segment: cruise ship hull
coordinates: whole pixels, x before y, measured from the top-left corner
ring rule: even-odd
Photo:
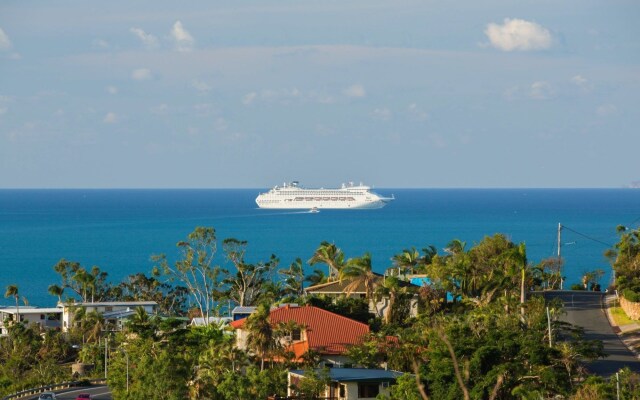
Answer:
[[[269,209],[310,209],[314,208],[321,209],[376,209],[384,207],[388,202],[381,200],[368,202],[357,202],[347,204],[328,201],[328,202],[319,201],[299,202],[294,202],[276,201],[268,203],[260,203],[256,198],[256,202],[260,208]]]
[[[348,186],[344,185],[338,189],[308,189],[300,187],[297,182],[275,187],[266,193],[262,193],[256,198],[256,202],[259,208],[270,209],[376,209],[384,207],[393,198],[386,198],[370,191],[370,187],[361,185],[357,186],[352,185]]]

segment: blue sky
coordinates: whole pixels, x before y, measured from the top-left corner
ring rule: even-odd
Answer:
[[[640,179],[638,149],[640,145],[640,4],[636,1],[323,1],[201,1],[180,3],[165,1],[4,1],[0,3],[0,188],[194,188],[269,187],[287,180],[298,180],[308,186],[332,186],[351,180],[387,187],[622,187]]]

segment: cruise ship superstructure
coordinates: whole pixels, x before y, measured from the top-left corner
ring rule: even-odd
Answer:
[[[383,197],[371,191],[370,187],[366,185],[342,184],[341,188],[331,189],[318,188],[318,189],[304,188],[296,181],[281,186],[276,186],[267,192],[259,194],[255,201],[260,208],[283,209],[368,209],[382,208],[390,201],[394,199],[393,197],[389,198]]]

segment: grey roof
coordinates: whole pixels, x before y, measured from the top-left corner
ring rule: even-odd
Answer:
[[[117,301],[115,302],[87,302],[65,303],[61,303],[61,306],[77,306],[92,307],[115,306],[138,306],[153,305],[154,307],[158,303],[154,301]]]
[[[26,307],[19,307],[19,312],[24,315],[29,314],[52,314],[57,313],[62,314],[62,308],[48,308]],[[18,310],[14,307],[0,308],[0,312],[10,314],[16,314]]]
[[[236,314],[253,313],[257,308],[258,307],[242,306],[237,306],[232,310],[232,314]]]
[[[401,376],[405,374],[397,371],[378,369],[352,368],[329,368],[329,376],[332,381],[337,382],[387,382],[394,381]],[[305,370],[290,370],[290,372],[297,375],[304,376]],[[322,370],[315,370],[318,372]]]

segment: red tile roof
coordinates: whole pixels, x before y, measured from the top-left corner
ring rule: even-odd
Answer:
[[[287,305],[271,311],[269,317],[271,324],[285,323],[293,320],[298,324],[306,327],[307,344],[306,348],[322,354],[342,354],[347,350],[348,346],[361,343],[364,335],[370,332],[368,325],[313,306],[293,307]],[[236,329],[242,329],[247,318],[234,321],[229,325]],[[299,358],[301,348],[294,343],[292,349]]]

